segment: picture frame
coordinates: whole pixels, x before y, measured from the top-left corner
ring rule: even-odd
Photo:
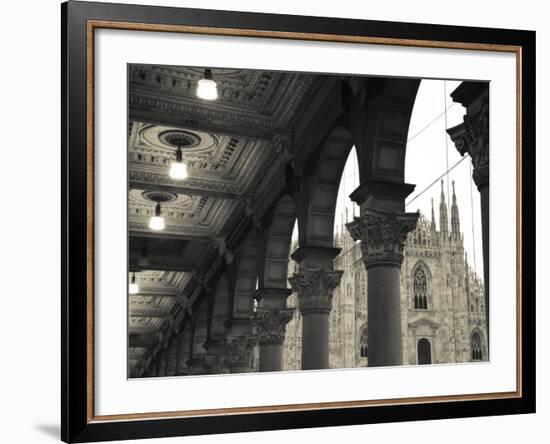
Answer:
[[[535,155],[535,32],[527,31],[297,16],[69,1],[61,6],[62,30],[62,247],[62,314],[61,435],[64,442],[82,442],[317,427],[494,415],[534,413],[535,407]],[[319,42],[446,50],[458,49],[494,53],[514,54],[516,62],[516,196],[516,314],[516,348],[516,390],[491,393],[400,397],[377,400],[338,400],[323,402],[152,412],[145,411],[126,414],[96,415],[95,345],[96,309],[94,302],[94,293],[98,277],[94,272],[94,209],[98,176],[95,170],[94,141],[98,130],[95,126],[95,55],[94,34],[99,28],[139,33],[142,39],[153,33],[183,34],[282,40],[286,42]]]

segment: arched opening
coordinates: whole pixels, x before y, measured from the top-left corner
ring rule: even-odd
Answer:
[[[418,364],[421,365],[431,364],[432,362],[431,349],[431,345],[427,338],[421,338],[418,342],[417,348],[418,360]]]
[[[294,240],[297,242],[297,229],[295,205],[293,200],[289,195],[285,195],[278,202],[273,215],[265,240],[265,262],[263,266],[260,266],[258,288],[287,288],[288,284],[287,279],[290,270],[288,264],[290,255],[296,247]]]
[[[481,339],[479,334],[478,332],[474,332],[471,337],[471,360],[474,361],[479,361],[483,360],[483,356]]]
[[[453,194],[455,194],[460,224],[455,225],[463,239],[463,244],[471,266],[479,276],[483,275],[481,216],[480,198],[472,179],[471,162],[469,156],[462,157],[455,147],[446,130],[462,122],[466,109],[451,100],[450,94],[461,83],[457,81],[435,80],[423,79],[420,83],[411,116],[407,144],[405,170],[405,182],[416,184],[414,192],[405,199],[406,211],[418,211],[430,222],[432,211],[432,198],[435,209],[434,228],[440,232],[445,231],[450,235],[453,229],[452,220]],[[418,245],[429,244],[430,239],[434,240],[432,231],[420,232],[414,243]],[[441,209],[438,213],[438,205],[441,201],[441,191],[445,196],[444,206],[447,220],[442,220]],[[441,190],[439,177],[443,179],[443,187]]]
[[[333,247],[335,242],[335,218],[338,213],[337,200],[345,167],[350,157],[354,158],[355,163],[357,166],[357,155],[348,156],[353,145],[351,135],[348,130],[337,126],[331,133],[320,150],[318,158],[307,167],[312,169],[305,174],[307,178],[303,183],[297,197],[300,203],[297,207],[299,211],[298,217],[300,246]],[[349,185],[349,193],[353,191]]]
[[[337,193],[334,217],[334,223],[335,233],[334,231],[335,246],[345,250],[355,243],[349,234],[345,224],[352,221],[354,217],[359,215],[359,206],[348,197],[359,185],[359,173],[357,156],[357,152],[354,145],[349,152],[346,162],[343,169]]]

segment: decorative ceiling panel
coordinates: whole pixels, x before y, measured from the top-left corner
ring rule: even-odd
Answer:
[[[297,107],[313,83],[313,76],[294,73],[232,69],[212,69],[212,75],[218,86],[218,100],[208,103],[196,97],[197,82],[204,77],[203,68],[143,65],[132,65],[129,72],[130,86],[130,95],[129,102],[131,110],[144,110],[177,115],[195,121],[204,120],[231,123],[274,131],[279,131],[289,124],[296,113]]]

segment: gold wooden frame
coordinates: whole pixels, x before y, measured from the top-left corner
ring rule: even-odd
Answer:
[[[225,28],[140,23],[99,20],[87,20],[87,31],[86,59],[87,63],[87,148],[87,269],[87,423],[93,423],[110,421],[211,416],[315,410],[413,404],[522,398],[522,265],[522,215],[521,211],[522,195],[522,46],[492,44],[352,36]],[[238,37],[252,37],[331,42],[430,48],[474,50],[493,52],[506,52],[515,54],[516,60],[516,391],[475,394],[399,398],[379,400],[349,401],[208,409],[108,415],[95,416],[94,411],[94,211],[94,34],[96,29],[109,29],[196,34]]]

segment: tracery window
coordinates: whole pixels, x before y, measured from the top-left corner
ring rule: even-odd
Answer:
[[[428,309],[427,285],[427,281],[426,274],[423,268],[419,264],[415,270],[413,276],[413,287],[414,309]]]
[[[474,332],[471,337],[471,357],[472,361],[479,361],[483,359],[483,357],[481,341],[479,334],[476,332]]]
[[[363,358],[367,358],[368,356],[367,335],[367,328],[368,327],[364,326],[361,332],[360,341],[360,357]]]

